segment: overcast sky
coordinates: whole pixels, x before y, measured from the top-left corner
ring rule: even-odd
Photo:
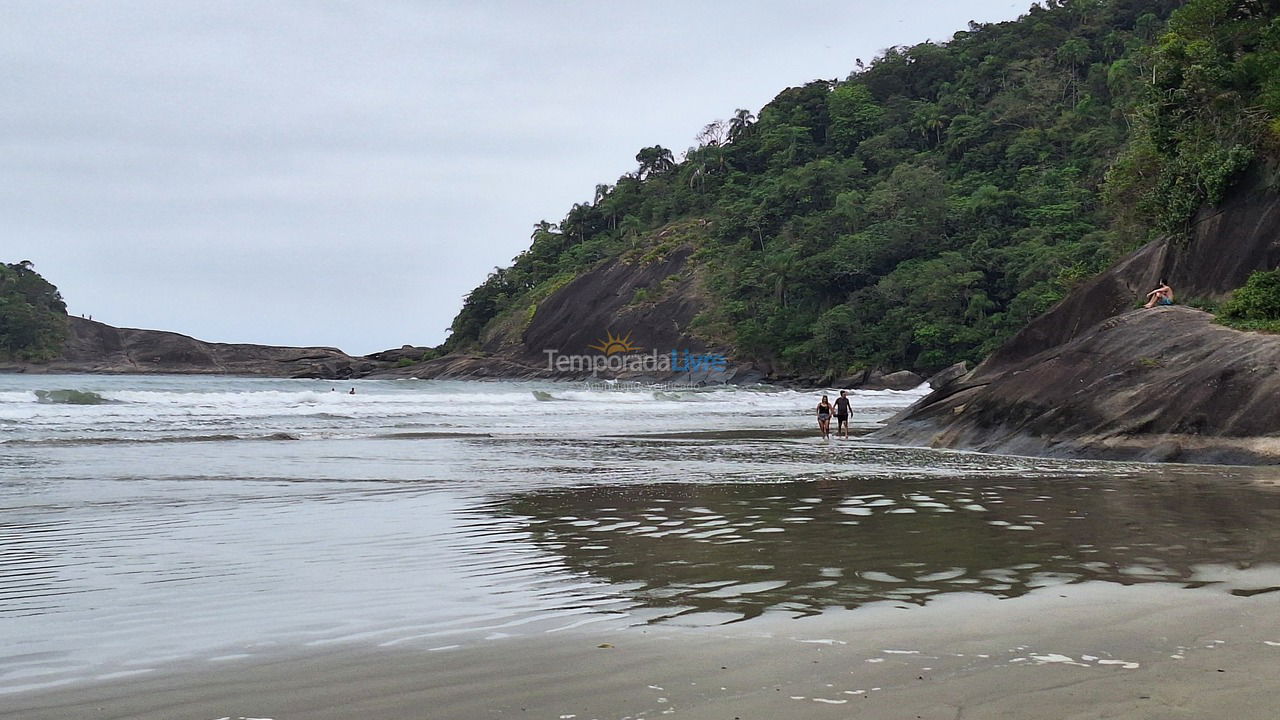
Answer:
[[[745,107],[755,112],[782,89],[820,78],[840,78],[887,46],[946,39],[968,22],[1010,20],[1028,9],[1028,0],[846,0],[842,2],[680,2],[312,1],[232,2],[11,0],[0,3],[0,261],[28,260],[61,290],[71,312],[120,326],[173,330],[211,341],[337,346],[356,355],[406,344],[437,345],[468,291],[526,247],[537,220],[559,221],[573,203],[590,200],[594,187],[634,168],[636,151],[653,143],[684,151],[704,124]]]

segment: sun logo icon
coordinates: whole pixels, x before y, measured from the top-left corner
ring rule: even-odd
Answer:
[[[597,350],[609,356],[619,353],[633,353],[642,349],[638,346],[631,345],[631,333],[629,332],[624,336],[615,336],[611,331],[607,331],[606,339],[602,340],[599,344],[587,346],[591,349]]]

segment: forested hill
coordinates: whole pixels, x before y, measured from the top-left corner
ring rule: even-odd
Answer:
[[[67,322],[65,305],[56,287],[39,275],[28,260],[12,264],[0,263],[0,360],[13,361],[47,361],[60,353],[67,331]]]
[[[744,360],[792,374],[835,375],[870,366],[930,371],[960,360],[977,361],[1061,297],[1066,290],[1158,233],[1184,231],[1197,207],[1217,201],[1233,179],[1280,138],[1280,26],[1275,2],[1256,0],[1062,0],[1034,6],[1016,21],[971,25],[945,43],[895,47],[840,81],[819,80],[785,90],[756,114],[746,110],[706,126],[680,160],[660,145],[640,150],[637,169],[610,185],[598,185],[591,201],[573,206],[560,222],[538,224],[530,247],[468,295],[443,349],[493,351],[526,326],[546,298],[601,263],[651,260],[679,245],[693,250],[682,272],[697,278],[702,308],[685,331]],[[660,283],[636,296],[659,294],[676,283]]]

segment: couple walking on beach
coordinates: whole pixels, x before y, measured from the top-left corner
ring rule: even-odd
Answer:
[[[846,391],[842,391],[833,405],[829,400],[828,395],[824,394],[817,407],[818,426],[824,440],[831,436],[829,424],[833,411],[838,423],[837,436],[849,437],[848,423],[851,407]]]

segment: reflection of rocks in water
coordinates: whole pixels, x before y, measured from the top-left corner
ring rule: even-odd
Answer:
[[[498,503],[498,512],[519,518],[540,546],[562,556],[571,569],[607,581],[666,618],[693,613],[728,613],[724,619],[747,619],[770,609],[809,615],[831,606],[854,607],[879,600],[921,604],[941,593],[968,591],[1013,597],[1044,586],[1092,579],[1124,583],[1174,581],[1193,586],[1196,566],[1210,564],[1243,567],[1280,559],[1280,493],[1252,486],[1163,473],[1117,481],[1097,476],[1037,478],[1033,481],[969,478],[963,480],[860,478],[783,483],[659,484],[558,489],[512,496]]]

